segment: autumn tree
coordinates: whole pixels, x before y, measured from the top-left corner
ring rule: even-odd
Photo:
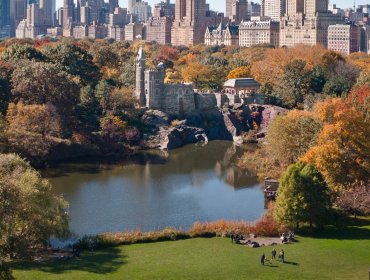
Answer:
[[[359,215],[370,215],[370,182],[357,182],[352,184],[349,188],[341,192],[338,196],[336,200],[336,204],[339,208],[343,210],[348,214],[356,216]]]
[[[189,63],[186,67],[182,69],[181,73],[184,80],[184,81],[194,83],[196,88],[201,84],[206,84],[206,83],[209,78],[210,72],[209,73],[209,68],[205,65],[197,61],[194,61]]]
[[[300,60],[306,63],[305,70],[311,70],[316,65],[323,64],[323,55],[328,51],[323,48],[319,46],[312,46],[300,45],[293,48],[289,48],[267,49],[263,54],[262,58],[256,62],[252,63],[252,75],[256,80],[262,84],[267,83],[271,84],[274,88],[280,85],[280,77],[284,75],[284,68],[290,63],[295,60]]]
[[[275,215],[280,223],[294,225],[299,228],[300,223],[309,223],[312,228],[313,225],[320,226],[324,225],[330,211],[332,203],[330,193],[328,188],[321,173],[315,169],[315,167],[309,164],[297,163],[290,166],[280,179],[280,186],[278,191],[278,195],[275,207]]]
[[[0,153],[4,153],[8,151],[8,137],[6,132],[7,132],[8,123],[7,123],[5,118],[4,116],[0,114]]]
[[[1,114],[5,114],[9,103],[11,99],[11,76],[14,69],[10,63],[6,63],[2,62],[0,64],[0,112]]]
[[[365,118],[363,113],[355,108],[352,103],[346,100],[338,98],[334,98],[318,103],[314,112],[323,124],[323,128],[318,138],[317,145],[310,148],[302,158],[303,161],[314,165],[324,176],[330,187],[334,189],[341,189],[357,181],[367,181],[370,176],[370,125],[369,120]]]
[[[268,129],[265,148],[269,159],[276,164],[282,169],[295,162],[312,147],[315,146],[322,127],[320,120],[313,114],[308,112],[294,110],[283,116],[279,116],[273,120]]]
[[[67,205],[61,196],[56,196],[52,193],[51,186],[47,180],[42,179],[40,174],[35,170],[25,161],[18,156],[13,154],[0,154],[0,211],[1,215],[0,224],[0,257],[11,258],[24,257],[29,253],[36,248],[44,248],[51,236],[58,237],[64,237],[68,235],[68,217],[66,213]]]
[[[370,119],[370,85],[366,85],[355,87],[352,89],[348,97],[348,102],[354,106],[354,107],[358,112],[363,114],[365,121],[369,121]]]
[[[135,105],[136,101],[133,90],[129,88],[114,88],[108,98],[108,105],[109,103],[108,107],[111,114],[116,115],[122,116],[127,114],[131,111],[135,109]]]
[[[11,145],[10,149],[27,156],[36,157],[42,157],[47,155],[52,147],[56,145],[61,134],[60,122],[60,118],[54,106],[50,104],[42,105],[25,105],[21,103],[15,104],[11,103],[9,106],[8,112],[6,117],[8,125],[6,134]]]
[[[14,63],[19,62],[17,61],[22,60],[43,61],[44,57],[42,53],[36,49],[34,47],[27,44],[14,44],[10,46],[1,54],[0,59],[6,61]]]
[[[80,89],[78,83],[76,83],[72,76],[67,73],[54,64],[38,62],[39,63],[28,63],[19,67],[13,72],[12,79],[13,88],[12,90],[14,103],[16,103],[20,101],[27,105],[36,104],[41,105],[51,103],[57,110],[57,112],[61,118],[63,131],[67,136],[73,130],[76,123],[75,116],[75,110],[79,100]]]
[[[247,78],[251,76],[251,70],[249,66],[244,66],[236,68],[229,72],[229,74],[227,76],[228,79],[243,78]]]

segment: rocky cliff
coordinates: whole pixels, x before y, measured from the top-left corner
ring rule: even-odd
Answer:
[[[154,110],[149,110],[144,113],[142,120],[148,127],[148,131],[143,137],[142,145],[144,148],[168,150],[178,148],[185,145],[200,142],[207,142],[213,140],[226,140],[241,143],[245,140],[245,135],[249,132],[253,130],[256,137],[263,138],[266,133],[269,124],[276,116],[287,113],[285,109],[271,105],[245,106],[240,104],[227,108],[219,109],[215,108],[210,110],[198,111],[191,114],[182,120],[173,120],[166,114],[160,111]]]

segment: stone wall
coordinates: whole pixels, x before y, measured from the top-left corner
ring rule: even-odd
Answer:
[[[188,114],[194,111],[196,107],[195,106],[195,102],[193,89],[191,85],[179,84],[177,85],[165,85],[165,90],[162,94],[163,98],[162,105],[162,110],[168,114],[177,115],[181,115]]]
[[[217,102],[216,95],[214,94],[206,94],[208,93],[203,94],[199,93],[195,93],[195,106],[197,110],[204,110],[213,108],[217,106]]]

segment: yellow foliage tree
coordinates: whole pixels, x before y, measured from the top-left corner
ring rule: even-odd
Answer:
[[[229,72],[228,76],[226,77],[229,79],[243,78],[247,78],[251,76],[251,67],[249,66],[244,66],[236,68]]]
[[[182,69],[181,74],[184,80],[185,81],[194,83],[196,87],[198,86],[199,82],[206,81],[207,81],[208,77],[210,74],[209,68],[205,65],[197,61],[193,61],[189,63]]]

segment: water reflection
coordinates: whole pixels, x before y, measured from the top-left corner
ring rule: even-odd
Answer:
[[[153,230],[171,226],[185,229],[190,227],[195,221],[203,221],[221,219],[236,219],[255,220],[264,212],[263,194],[256,178],[237,168],[234,164],[237,158],[241,156],[243,149],[228,142],[215,141],[205,145],[192,145],[176,150],[168,152],[154,151],[143,153],[123,159],[119,164],[101,163],[79,163],[64,165],[46,170],[57,194],[63,194],[70,205],[71,229],[78,234],[91,234],[108,231],[118,231],[136,229]]]

